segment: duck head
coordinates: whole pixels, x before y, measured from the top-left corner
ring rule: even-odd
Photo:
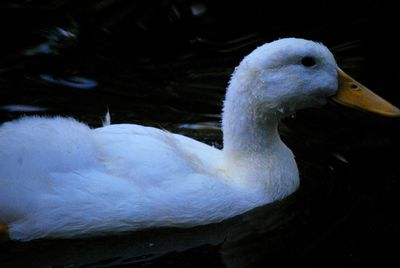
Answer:
[[[279,135],[278,126],[281,118],[300,109],[324,105],[330,99],[345,105],[389,116],[400,116],[400,110],[373,93],[339,69],[331,52],[322,44],[301,39],[288,38],[272,42],[259,47],[243,59],[233,74],[227,90],[222,117],[223,139],[224,145],[223,149],[224,157],[223,165],[228,175],[242,185],[255,189],[261,189],[261,196],[269,198],[264,203],[285,197],[297,189],[299,182],[298,170],[292,151],[284,145]]]
[[[233,74],[227,94],[226,102],[235,99],[245,99],[258,117],[262,118],[272,115],[283,117],[300,109],[323,105],[330,99],[348,106],[388,116],[400,116],[400,110],[375,94],[343,72],[337,65],[332,53],[322,44],[302,39],[292,38],[285,38],[260,46],[244,58]]]

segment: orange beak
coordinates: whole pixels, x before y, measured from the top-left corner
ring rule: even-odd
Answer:
[[[332,100],[338,103],[357,109],[367,111],[381,115],[391,117],[400,117],[400,110],[396,107],[387,101],[380,97],[364,86],[345,73],[339,68],[337,69],[339,84],[338,92],[332,98]]]

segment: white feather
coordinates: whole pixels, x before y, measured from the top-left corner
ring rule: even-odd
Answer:
[[[104,126],[102,127],[107,126],[111,125],[111,118],[109,110],[107,108],[107,112],[105,116],[103,122],[102,120],[103,125]]]

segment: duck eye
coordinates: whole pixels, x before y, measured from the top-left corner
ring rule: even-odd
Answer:
[[[303,57],[301,61],[302,65],[306,67],[311,67],[315,65],[316,63],[314,58],[309,56],[305,56],[307,57]]]

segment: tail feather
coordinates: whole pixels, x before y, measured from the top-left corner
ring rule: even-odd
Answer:
[[[102,127],[107,126],[111,125],[111,119],[109,110],[107,108],[107,112],[105,116],[103,122],[102,120],[103,125],[104,126]]]

